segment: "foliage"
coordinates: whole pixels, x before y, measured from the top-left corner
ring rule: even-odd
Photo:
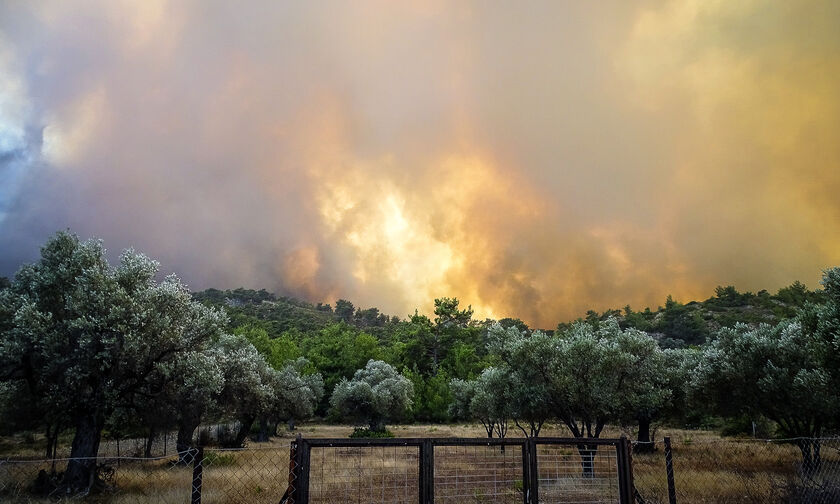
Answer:
[[[376,439],[391,438],[395,437],[392,431],[386,429],[382,430],[372,430],[368,428],[356,427],[350,435],[349,438],[372,438]]]
[[[190,293],[174,275],[159,283],[155,281],[159,263],[131,250],[123,252],[116,267],[109,265],[101,242],[92,240],[82,242],[74,234],[59,232],[44,245],[39,262],[21,267],[9,289],[0,290],[0,378],[24,383],[34,397],[38,398],[44,411],[60,415],[76,429],[70,457],[95,457],[106,417],[118,409],[142,408],[147,397],[157,394],[177,377],[175,373],[180,361],[191,352],[200,351],[218,337],[225,322],[224,316],[193,301]],[[94,463],[87,460],[71,462],[65,474],[65,484],[72,493],[89,487]]]
[[[410,381],[399,373],[390,365],[382,361],[370,360],[364,368],[357,371],[351,380],[343,379],[336,387],[330,399],[330,405],[345,417],[369,425],[370,430],[379,431],[384,430],[387,421],[400,415],[412,406],[413,387]]]
[[[605,322],[577,323],[560,336],[550,336],[538,330],[527,337],[514,328],[503,329],[499,326],[491,328],[494,349],[517,377],[513,382],[518,383],[532,394],[534,399],[517,405],[517,415],[527,420],[538,421],[553,417],[564,423],[575,437],[598,437],[608,421],[619,421],[636,419],[643,415],[652,416],[671,397],[664,378],[664,356],[654,341],[645,333],[633,329],[621,330],[615,318]]]

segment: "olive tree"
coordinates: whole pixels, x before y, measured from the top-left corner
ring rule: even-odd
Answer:
[[[300,358],[287,364],[281,369],[268,374],[271,395],[264,408],[259,411],[260,427],[259,441],[268,441],[269,425],[274,425],[273,431],[279,422],[288,421],[295,419],[305,419],[313,415],[323,395],[324,385],[321,375],[317,373],[306,373],[307,369],[310,365],[308,359]]]
[[[507,370],[496,367],[489,367],[483,371],[479,377],[471,381],[455,379],[450,382],[450,386],[453,393],[453,402],[450,407],[450,412],[454,418],[469,419],[477,419],[482,425],[490,439],[495,433],[500,439],[506,436],[510,420],[513,414],[512,399],[511,377]]]
[[[783,437],[796,438],[803,458],[803,470],[809,474],[820,468],[820,446],[817,440],[822,434],[823,428],[840,414],[840,398],[837,393],[837,378],[826,364],[837,350],[815,332],[804,331],[800,321],[787,321],[774,326],[763,324],[754,328],[741,323],[732,328],[722,329],[706,347],[693,376],[692,389],[699,399],[707,402],[719,413],[725,416],[734,416],[745,413],[752,415],[760,414],[776,422]]]
[[[537,330],[530,335],[524,334],[514,327],[492,327],[488,335],[491,347],[514,373],[519,373],[523,382],[534,388],[541,398],[539,403],[530,406],[534,418],[548,418],[549,414],[563,423],[575,437],[598,438],[608,421],[623,421],[638,418],[640,412],[649,412],[661,407],[670,394],[659,368],[664,359],[655,341],[643,332],[633,329],[621,330],[614,318],[597,324],[577,323],[559,335],[549,335]],[[593,457],[598,445],[580,445],[580,451],[584,475],[593,475]]]
[[[390,365],[382,361],[370,360],[364,368],[356,371],[352,380],[342,379],[335,388],[330,399],[330,405],[347,418],[367,424],[372,431],[380,432],[385,430],[386,421],[400,415],[412,405],[413,387],[411,381],[400,374]]]
[[[173,275],[157,283],[158,263],[132,250],[125,250],[116,266],[109,265],[102,242],[94,240],[82,241],[70,232],[59,232],[46,242],[36,263],[23,266],[0,298],[0,379],[23,382],[33,396],[43,398],[52,411],[62,412],[75,431],[63,484],[70,493],[88,489],[95,478],[95,462],[106,418],[117,408],[141,408],[146,398],[161,393],[162,387],[176,379],[178,364],[188,353],[205,347],[218,337],[225,320],[222,314],[193,301],[189,290]]]
[[[285,420],[291,418],[306,418],[312,415],[323,394],[323,381],[320,374],[305,373],[305,369],[308,365],[308,361],[301,359],[290,362],[280,370],[276,370],[270,366],[263,356],[245,337],[236,335],[227,335],[220,340],[218,348],[224,384],[216,401],[223,414],[235,417],[240,424],[233,441],[235,446],[242,446],[255,422],[260,419],[267,438],[267,425],[269,421]]]

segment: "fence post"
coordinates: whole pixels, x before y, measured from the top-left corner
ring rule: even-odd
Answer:
[[[619,502],[622,504],[632,504],[633,498],[627,471],[628,461],[627,457],[628,451],[627,445],[628,443],[626,436],[622,436],[617,444],[615,444],[619,489]]]
[[[626,465],[627,481],[628,502],[632,504],[637,498],[637,493],[634,482],[633,463],[633,444],[629,439],[623,438],[625,446],[626,458],[625,463]],[[644,504],[643,499],[640,504]]]
[[[431,439],[426,438],[422,442],[419,449],[419,500],[420,504],[432,504],[434,501],[434,446]]]
[[[193,462],[194,464],[191,499],[191,504],[200,504],[201,502],[202,481],[204,450],[203,446],[199,446],[195,451]]]
[[[297,455],[299,459],[299,467],[298,471],[299,481],[299,488],[296,494],[295,504],[308,504],[309,500],[309,487],[310,465],[311,447],[308,442],[299,435],[299,441],[297,449]]]
[[[522,484],[523,500],[524,504],[530,504],[530,482],[529,459],[530,461],[529,452],[529,446],[527,438],[526,441],[522,443],[521,447],[522,455],[522,476],[523,474]]]
[[[664,439],[664,447],[666,466],[667,481],[669,500],[669,504],[676,504],[677,500],[676,499],[675,482],[673,464],[671,442],[670,437],[666,436]]]
[[[537,451],[537,444],[534,438],[530,438],[527,440],[529,461],[528,466],[529,483],[530,503],[535,504],[539,503],[539,473]]]

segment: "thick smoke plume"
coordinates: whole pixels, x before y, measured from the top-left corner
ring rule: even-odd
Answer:
[[[682,300],[708,296],[715,285],[732,283],[743,289],[774,289],[799,279],[814,287],[822,269],[840,262],[840,3],[835,1],[661,2],[274,2],[145,1],[29,2],[13,0],[0,3],[0,274],[11,275],[58,228],[103,238],[113,252],[131,245],[160,260],[196,288],[250,286],[327,302],[342,297],[398,315],[428,310],[434,296],[457,296],[483,316],[516,316],[545,328],[581,314],[588,308],[659,305],[669,293]]]

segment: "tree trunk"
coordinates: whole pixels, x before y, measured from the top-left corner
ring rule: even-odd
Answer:
[[[295,426],[295,420],[294,418],[290,418],[287,423],[289,432],[290,431],[294,431],[296,427]]]
[[[806,476],[810,477],[818,473],[821,467],[821,455],[820,451],[821,447],[819,439],[806,439],[799,439],[797,443],[802,455],[802,468],[803,472]]]
[[[651,441],[650,436],[651,419],[642,417],[644,418],[639,418],[639,426],[637,438],[637,444],[633,451],[639,453],[648,453],[654,451],[654,445]]]
[[[237,447],[243,447],[246,439],[249,433],[255,419],[256,418],[252,416],[240,418],[240,426],[237,432],[235,439],[235,443]]]
[[[60,428],[58,424],[54,425],[47,425],[46,432],[46,458],[50,459],[54,459],[56,456],[57,441]]]
[[[267,417],[260,417],[260,426],[259,433],[257,438],[257,442],[267,442],[269,437],[269,428],[268,421]]]
[[[71,448],[70,460],[64,475],[63,486],[70,495],[91,490],[96,478],[96,461],[103,427],[103,423],[95,412],[81,415],[75,419],[75,433]]]
[[[369,424],[369,429],[373,432],[384,432],[386,426],[383,418],[371,418]]]
[[[147,458],[151,458],[151,454],[154,441],[157,434],[155,428],[150,428],[147,439],[145,444],[144,457]]]
[[[176,441],[176,449],[179,459],[179,464],[186,465],[192,463],[192,455],[190,451],[193,446],[193,442],[194,432],[200,423],[197,419],[191,418],[181,418],[178,422],[178,431]]]
[[[582,474],[584,478],[594,478],[594,459],[598,446],[596,445],[578,445],[578,449],[581,460]]]

